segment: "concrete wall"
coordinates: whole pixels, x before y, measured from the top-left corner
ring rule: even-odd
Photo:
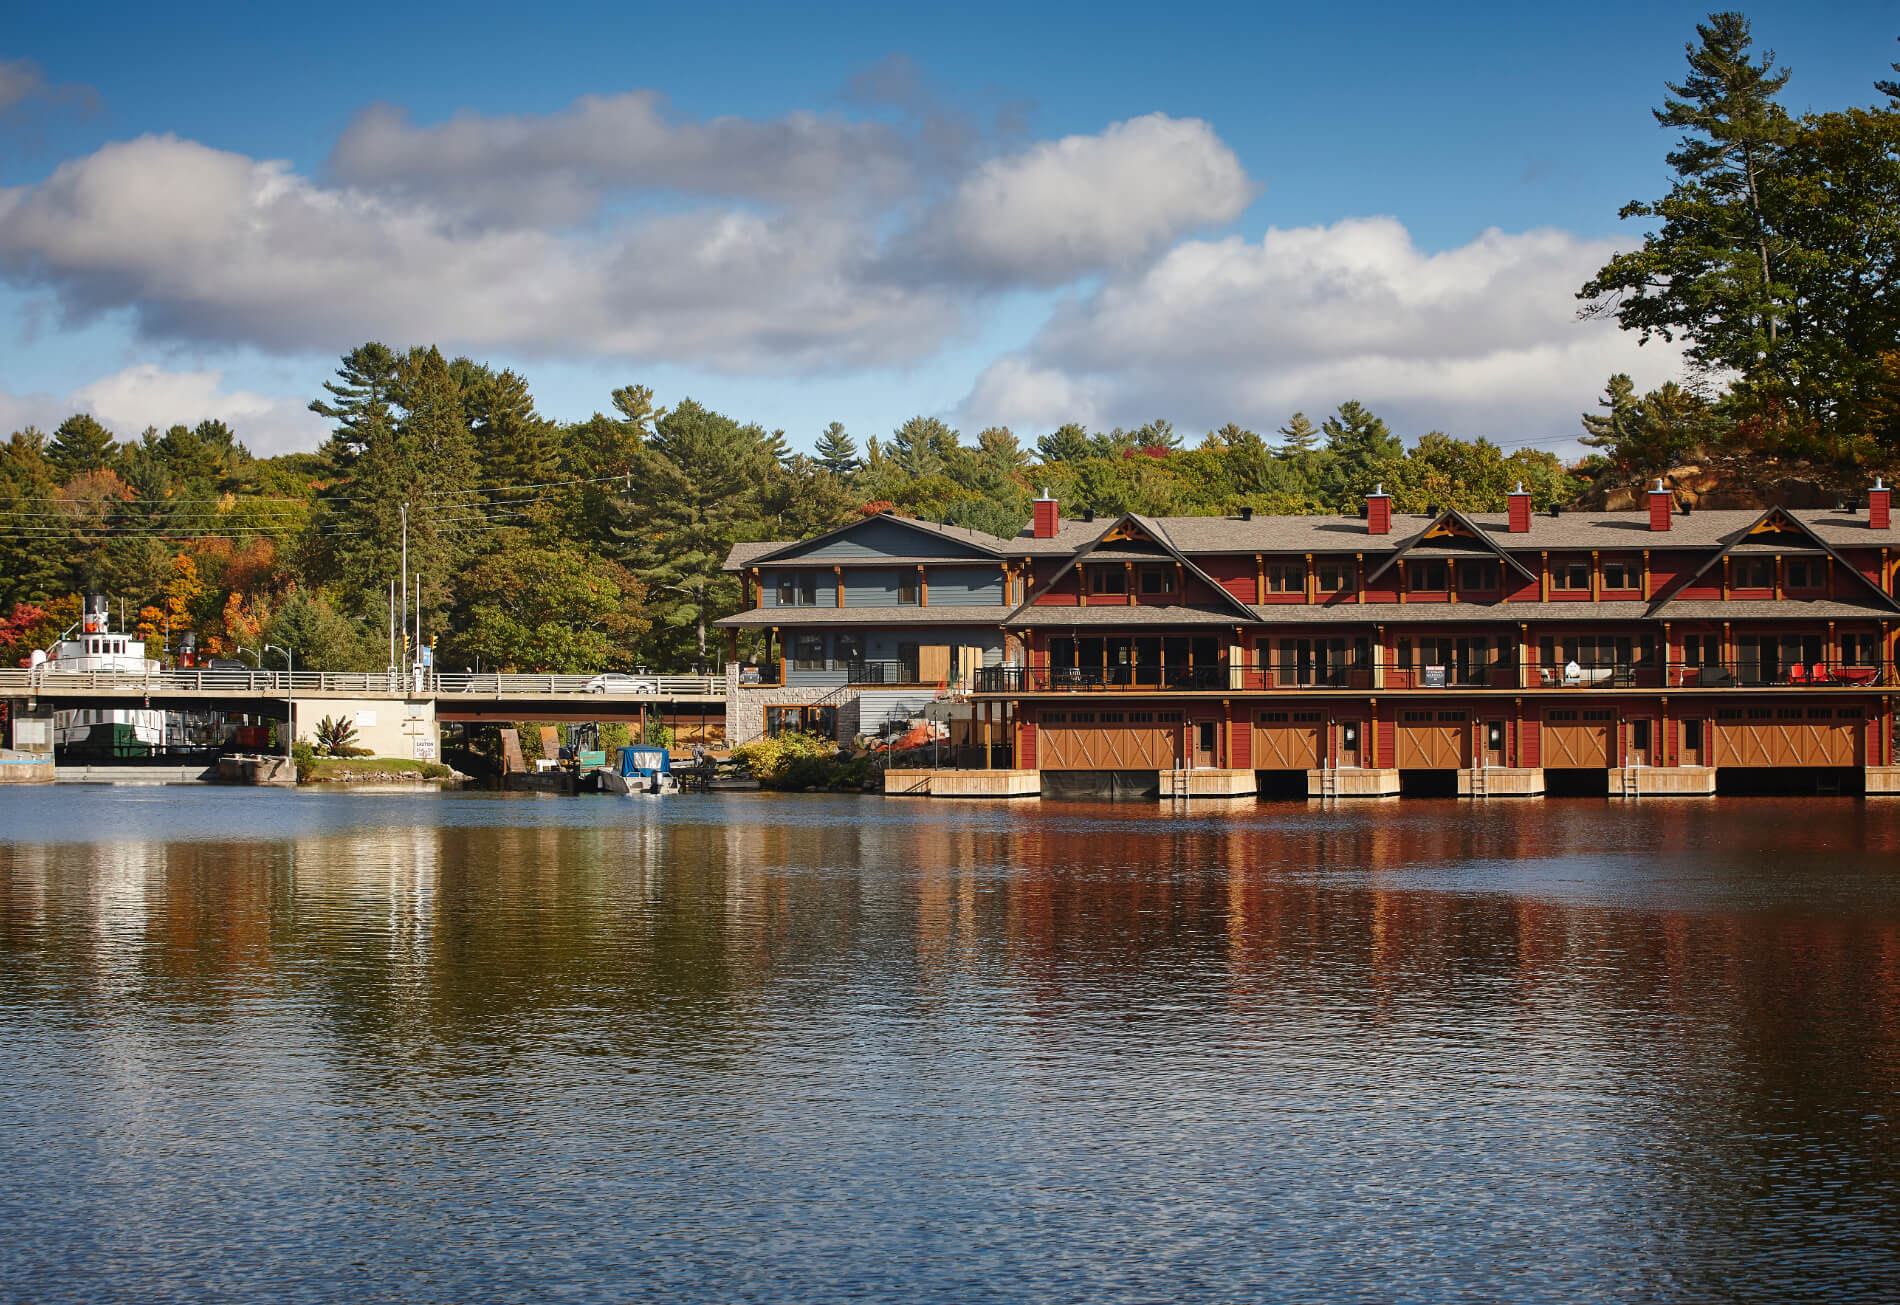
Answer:
[[[295,699],[295,740],[315,744],[315,726],[327,716],[352,720],[356,726],[356,746],[369,749],[375,756],[392,758],[438,760],[438,730],[434,699],[312,697]]]

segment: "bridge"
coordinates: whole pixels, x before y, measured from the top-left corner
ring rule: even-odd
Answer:
[[[262,719],[285,720],[294,708],[297,737],[308,738],[315,723],[326,715],[351,717],[362,745],[381,755],[413,756],[421,742],[434,743],[436,722],[640,720],[646,713],[689,705],[724,708],[725,678],[699,675],[346,672],[295,672],[183,669],[151,672],[103,671],[77,672],[0,668],[0,702],[9,702],[18,746],[33,746],[19,728],[56,710],[172,710],[242,714]]]

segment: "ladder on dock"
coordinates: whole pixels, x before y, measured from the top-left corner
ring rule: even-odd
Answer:
[[[1626,766],[1621,769],[1621,796],[1626,800],[1635,800],[1640,796],[1639,767]]]
[[[1481,799],[1488,796],[1488,790],[1487,777],[1489,768],[1485,766],[1477,766],[1470,769],[1470,787],[1468,796],[1474,799]]]
[[[1331,801],[1336,802],[1339,798],[1337,771],[1334,767],[1327,766],[1320,769],[1322,777],[1320,799],[1323,803]]]

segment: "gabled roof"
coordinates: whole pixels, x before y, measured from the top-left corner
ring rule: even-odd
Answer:
[[[1099,550],[1112,549],[1117,545],[1146,541],[1160,547],[1162,556],[1171,558],[1180,564],[1186,572],[1209,586],[1224,606],[1243,621],[1254,620],[1252,609],[1230,594],[1224,587],[1186,557],[1157,523],[1151,519],[1130,513],[1117,518],[1109,527],[1076,551],[1027,597],[1017,616],[1029,611],[1037,595],[1047,592],[1066,575]],[[1187,610],[1179,605],[1169,605],[1166,610],[1179,612]]]
[[[1528,581],[1535,583],[1539,577],[1498,544],[1492,535],[1456,509],[1448,509],[1441,512],[1414,535],[1403,541],[1378,565],[1368,572],[1365,582],[1369,585],[1419,545],[1441,538],[1453,538],[1470,541],[1472,554],[1493,556],[1516,571]]]
[[[1762,512],[1750,525],[1734,534],[1690,576],[1673,587],[1668,595],[1658,595],[1649,608],[1655,614],[1680,601],[1675,596],[1692,587],[1711,569],[1740,547],[1767,533],[1791,533],[1823,552],[1854,577],[1866,591],[1874,595],[1881,610],[1900,611],[1900,606],[1877,584],[1869,580],[1859,569],[1839,554],[1836,548],[1796,515],[1780,507],[1771,507]]]
[[[816,536],[792,541],[770,541],[759,544],[735,544],[723,567],[728,571],[766,563],[798,550],[803,550],[866,527],[869,523],[894,523],[932,536],[951,540],[1001,559],[1006,542],[985,532],[900,516],[893,513],[881,513],[861,518]]]

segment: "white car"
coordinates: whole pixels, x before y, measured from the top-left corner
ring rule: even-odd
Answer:
[[[627,695],[640,694],[657,694],[659,690],[658,680],[653,677],[610,672],[593,677],[583,686],[586,692],[591,693]]]

